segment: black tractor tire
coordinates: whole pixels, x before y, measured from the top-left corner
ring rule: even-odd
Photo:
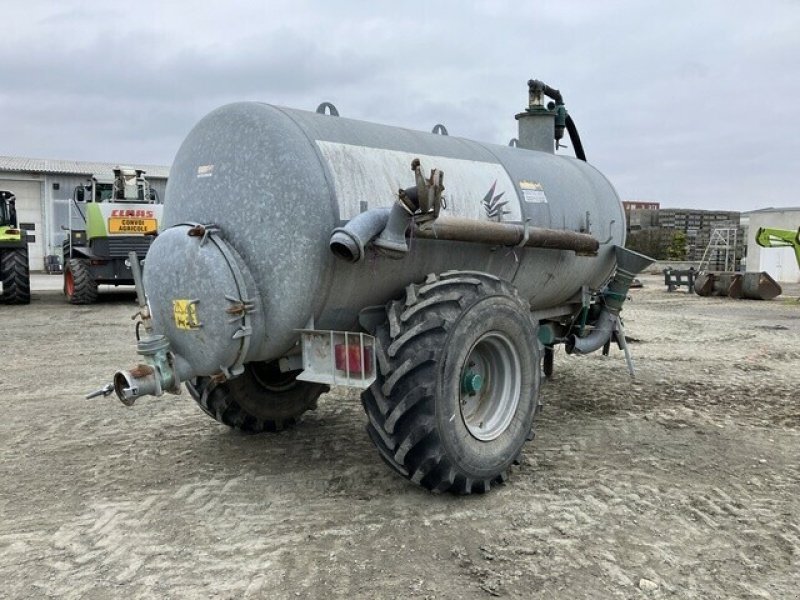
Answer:
[[[510,466],[518,461],[525,442],[532,437],[534,419],[539,407],[540,361],[536,325],[531,318],[529,306],[510,284],[485,273],[471,272],[449,272],[439,275],[429,275],[423,284],[407,286],[405,300],[392,301],[387,307],[387,321],[376,329],[377,379],[362,395],[362,403],[368,417],[367,431],[385,462],[402,476],[433,492],[464,494],[487,492],[492,485],[506,480]],[[474,358],[482,345],[503,340],[497,347],[507,346],[512,367],[501,367],[510,360]],[[475,360],[484,365],[498,365],[484,369],[486,387],[465,392],[466,377],[474,377]],[[484,416],[487,428],[500,419],[492,436],[484,435]],[[484,407],[480,413],[466,411],[468,401]],[[480,414],[480,423],[474,424],[475,414]],[[503,391],[515,388],[519,393]]]
[[[70,303],[76,305],[82,305],[91,304],[97,301],[98,295],[98,287],[96,282],[91,275],[91,268],[87,259],[75,258],[71,258],[66,261],[64,272],[64,293]]]
[[[210,377],[198,377],[186,383],[187,390],[203,411],[217,421],[235,429],[248,433],[277,432],[294,425],[303,413],[316,408],[318,398],[330,388],[326,385],[295,380],[300,371],[281,373],[277,361],[246,364],[244,373],[225,382],[217,383]]]
[[[3,283],[3,292],[0,298],[0,303],[7,304],[30,304],[30,275],[27,248],[0,249],[0,277]]]

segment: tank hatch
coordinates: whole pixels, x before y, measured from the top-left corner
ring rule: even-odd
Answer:
[[[252,275],[239,255],[215,226],[189,223],[174,226],[160,234],[153,244],[145,261],[144,282],[155,331],[165,334],[175,359],[176,367],[181,380],[198,375],[233,377],[241,373],[254,335],[260,335],[263,322],[260,303]]]

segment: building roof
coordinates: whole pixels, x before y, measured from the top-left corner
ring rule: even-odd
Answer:
[[[781,212],[800,212],[800,207],[770,207],[748,211],[742,214],[756,214],[760,213]]]
[[[102,175],[113,176],[113,168],[117,166],[129,166],[144,170],[149,178],[159,178],[166,179],[169,174],[169,166],[147,165],[124,163],[96,162],[84,161],[28,158],[22,157],[0,156],[0,172],[17,171],[35,173],[45,173],[79,175]]]

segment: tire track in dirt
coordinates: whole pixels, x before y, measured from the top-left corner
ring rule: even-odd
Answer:
[[[381,462],[363,430],[365,420],[354,393],[331,393],[295,429],[270,436],[237,436],[204,415],[186,396],[142,401],[130,410],[111,400],[84,401],[81,394],[104,382],[115,368],[133,362],[128,304],[106,303],[90,310],[59,306],[57,297],[34,299],[32,306],[3,313],[12,339],[10,369],[0,374],[0,582],[0,597],[133,598],[302,596],[307,597],[527,597],[784,598],[795,595],[800,561],[800,478],[796,380],[800,367],[800,323],[795,308],[775,303],[749,305],[703,299],[693,302],[646,287],[624,311],[640,375],[633,382],[624,376],[624,363],[616,350],[609,358],[556,356],[556,378],[542,389],[548,403],[535,436],[507,484],[482,497],[429,496],[391,473]]]

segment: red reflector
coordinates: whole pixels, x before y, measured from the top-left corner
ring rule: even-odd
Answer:
[[[345,344],[335,344],[335,360],[336,370],[347,371],[354,375],[363,375],[368,377],[372,375],[372,348],[367,346],[363,348],[364,352],[362,358],[361,353],[362,347],[358,344],[351,344],[346,346]]]
[[[101,260],[91,260],[90,263],[92,265],[103,265],[107,263],[109,261]]]
[[[21,230],[17,229],[7,229],[6,232],[7,234],[12,235],[17,235],[21,233]]]

